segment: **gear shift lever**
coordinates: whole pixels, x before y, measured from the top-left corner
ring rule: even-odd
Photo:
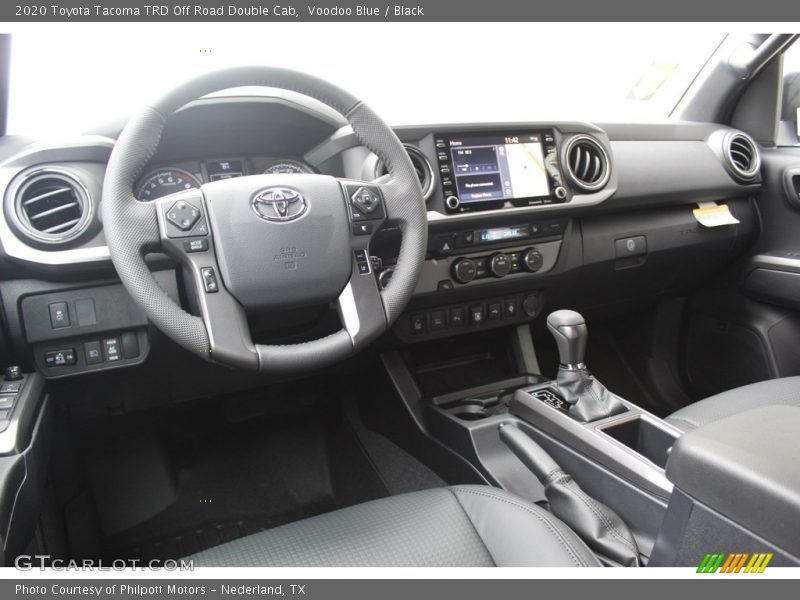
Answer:
[[[556,383],[559,391],[570,406],[570,415],[581,422],[590,422],[624,412],[626,408],[620,398],[613,394],[591,375],[584,362],[586,346],[588,339],[588,330],[583,317],[579,313],[569,310],[561,310],[550,314],[547,319],[547,325],[558,346],[560,364]]]
[[[581,314],[570,310],[560,310],[550,314],[547,319],[547,325],[557,344],[561,366],[572,369],[585,368],[584,359],[588,335],[588,330]]]

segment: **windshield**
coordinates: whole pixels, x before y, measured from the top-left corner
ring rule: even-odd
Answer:
[[[41,136],[74,135],[122,117],[189,77],[221,67],[246,64],[267,64],[305,71],[331,81],[368,103],[391,125],[439,123],[548,120],[627,121],[665,119],[724,36],[718,34],[676,36],[674,29],[638,27],[611,33],[603,26],[523,23],[424,23],[411,26],[403,23],[349,24],[314,23],[290,24],[221,24],[174,27],[168,23],[138,27],[120,24],[62,26],[43,23],[14,32],[8,133]]]

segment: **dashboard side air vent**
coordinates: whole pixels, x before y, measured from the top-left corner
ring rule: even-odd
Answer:
[[[608,182],[610,175],[610,166],[608,156],[604,148],[595,138],[588,136],[577,136],[570,140],[566,148],[567,167],[570,178],[575,185],[583,191],[594,192],[601,190]]]
[[[724,143],[725,158],[735,178],[745,182],[753,181],[758,175],[760,168],[760,156],[756,143],[748,136],[742,133],[737,132],[729,136]]]
[[[433,193],[434,185],[434,176],[431,164],[423,152],[418,148],[410,144],[404,144],[405,149],[418,176],[423,193],[423,197],[427,201]],[[375,174],[376,178],[388,174],[382,161],[378,161]]]
[[[76,238],[87,228],[92,216],[92,204],[88,191],[78,177],[68,171],[52,168],[45,168],[30,172],[21,179],[12,197],[13,206],[8,206],[10,215],[19,233],[25,237],[40,243],[56,245],[68,242]]]

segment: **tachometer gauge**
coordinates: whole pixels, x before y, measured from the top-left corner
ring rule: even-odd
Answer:
[[[315,172],[309,166],[302,162],[296,160],[286,159],[281,159],[270,163],[266,166],[263,172],[265,174],[307,174]]]
[[[181,169],[173,168],[166,168],[153,171],[147,174],[135,191],[136,198],[141,201],[151,201],[167,195],[188,189],[201,187],[201,183],[195,176],[188,172]]]

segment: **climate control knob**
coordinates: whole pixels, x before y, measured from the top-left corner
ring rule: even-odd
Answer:
[[[523,259],[523,263],[526,270],[533,273],[541,269],[543,265],[543,255],[535,248],[529,248],[524,252]]]
[[[477,267],[475,262],[468,258],[460,258],[452,263],[452,277],[458,282],[464,284],[471,282],[477,276]]]
[[[492,275],[499,278],[503,277],[509,274],[512,267],[511,258],[509,255],[502,253],[495,253],[488,260],[487,268]]]

